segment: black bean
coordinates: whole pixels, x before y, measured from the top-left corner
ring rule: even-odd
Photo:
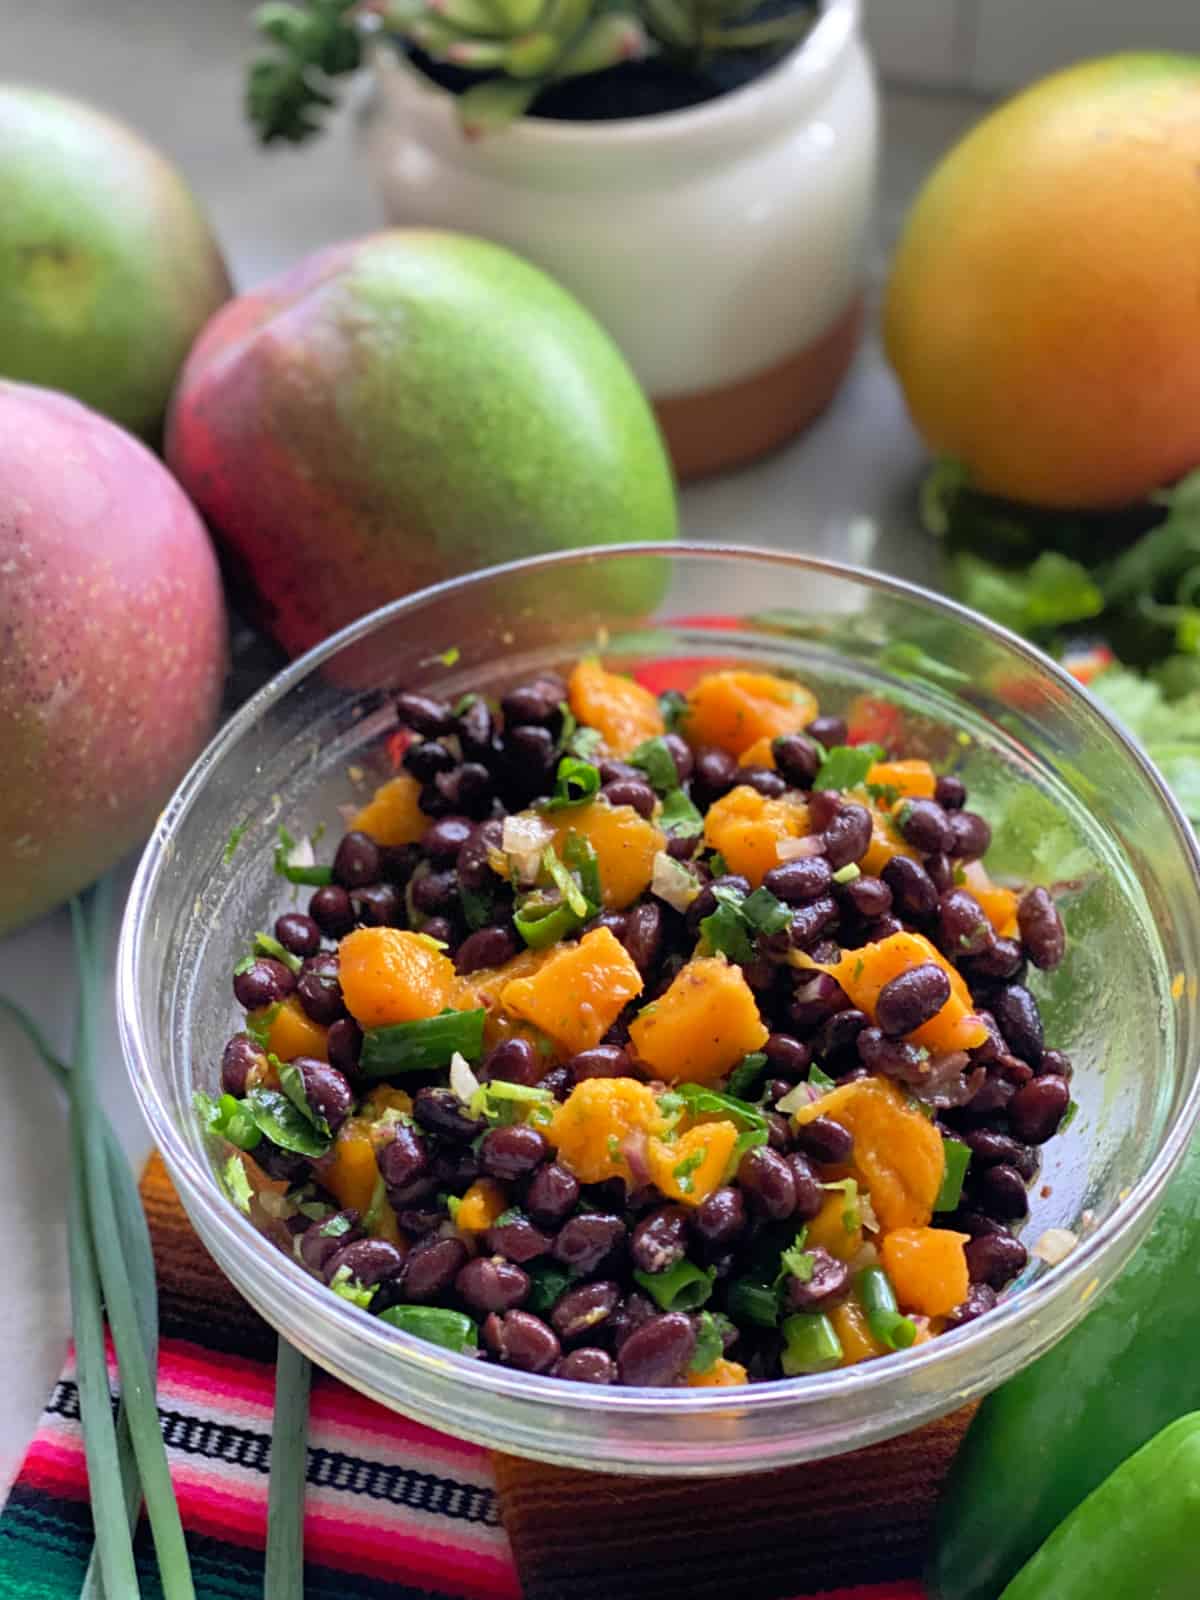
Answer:
[[[444,913],[456,904],[458,887],[456,875],[452,869],[418,874],[412,879],[409,891],[412,904],[417,912],[427,916]]]
[[[653,788],[641,777],[634,779],[619,779],[604,785],[601,792],[613,807],[629,807],[648,820],[652,815],[657,801]]]
[[[627,1337],[657,1313],[657,1305],[646,1295],[635,1289],[625,1297],[609,1319],[607,1330],[613,1350],[618,1350]]]
[[[487,767],[478,762],[466,762],[457,768],[434,779],[434,787],[450,810],[467,819],[478,820],[486,816],[491,809],[495,791],[493,779]]]
[[[488,761],[494,754],[493,742],[495,731],[495,725],[492,712],[481,695],[471,695],[455,720],[461,747],[469,758],[483,762]]]
[[[651,1317],[625,1339],[618,1352],[618,1368],[621,1383],[628,1386],[657,1387],[672,1385],[682,1376],[695,1351],[696,1337],[695,1327],[688,1316],[676,1312]]]
[[[406,1124],[399,1123],[394,1126],[392,1139],[376,1148],[376,1164],[387,1186],[402,1189],[424,1175],[429,1165],[429,1151],[425,1139],[414,1129]]]
[[[808,805],[810,823],[814,836],[819,835],[837,814],[842,802],[840,792],[833,790],[813,790],[810,795]]]
[[[529,1175],[548,1158],[550,1148],[543,1134],[529,1124],[516,1123],[510,1126],[493,1128],[484,1135],[478,1151],[479,1164],[484,1173],[503,1181],[512,1181]]]
[[[460,1194],[480,1176],[476,1153],[469,1146],[442,1144],[432,1158],[429,1171],[438,1189]]]
[[[1051,970],[1060,964],[1065,953],[1066,937],[1061,917],[1053,899],[1044,887],[1036,887],[1028,890],[1018,904],[1018,924],[1022,940],[1031,960],[1042,970]]]
[[[740,874],[727,874],[715,878],[702,888],[689,907],[686,916],[686,926],[688,933],[694,937],[698,932],[700,921],[715,912],[719,903],[714,892],[717,888],[729,888],[742,897],[751,893],[749,881]]]
[[[781,1154],[788,1150],[790,1143],[790,1131],[786,1117],[778,1112],[767,1112],[765,1115],[767,1126],[769,1148]],[[783,1084],[784,1093],[788,1092],[789,1086]],[[774,1098],[782,1098],[781,1095]]]
[[[989,1234],[973,1238],[964,1250],[971,1282],[985,1284],[996,1290],[1000,1290],[1025,1267],[1028,1257],[1025,1247],[1010,1234]]]
[[[1015,1168],[1003,1163],[982,1170],[973,1183],[972,1190],[978,1204],[987,1214],[1004,1221],[1016,1220],[1028,1215],[1028,1196],[1024,1180]]]
[[[339,844],[334,857],[332,870],[335,883],[348,890],[365,886],[378,880],[380,876],[381,860],[379,847],[371,837],[364,832],[353,830],[344,835]]]
[[[779,1032],[772,1032],[762,1048],[767,1058],[768,1065],[772,1072],[793,1082],[797,1081],[807,1073],[812,1061],[812,1052],[809,1046],[790,1034]]]
[[[459,852],[472,836],[474,832],[474,824],[464,816],[447,815],[430,824],[420,840],[420,848],[432,860],[443,863],[455,860]]]
[[[553,1228],[560,1224],[573,1210],[578,1201],[580,1190],[579,1181],[567,1168],[552,1160],[539,1168],[530,1179],[524,1193],[524,1204],[532,1220],[541,1226]]]
[[[879,942],[904,930],[904,925],[900,919],[890,913],[886,913],[864,925],[861,931],[863,943]]]
[[[801,1312],[823,1311],[847,1296],[850,1286],[850,1272],[848,1266],[819,1245],[805,1251],[812,1264],[811,1274],[805,1281],[789,1273],[784,1282],[784,1293],[789,1309]]]
[[[496,882],[490,863],[490,850],[500,850],[503,834],[503,824],[496,818],[478,824],[474,827],[468,840],[461,846],[456,861],[456,870],[460,884],[465,888],[477,891]]]
[[[810,976],[797,974],[796,985],[788,1007],[788,1013],[792,1023],[801,1028],[813,1028],[835,1011],[848,1008],[850,1001],[838,983],[829,974],[818,972]]]
[[[804,950],[809,950],[826,931],[837,923],[839,916],[838,904],[831,896],[825,896],[796,908],[788,929],[788,937],[793,948]]]
[[[855,1008],[849,1008],[829,1016],[819,1027],[814,1043],[814,1052],[822,1061],[854,1050],[859,1034],[869,1026],[869,1019],[865,1013]]]
[[[381,849],[381,873],[384,881],[402,887],[406,884],[421,861],[421,854],[417,845],[412,844],[384,846]]]
[[[532,1043],[521,1036],[514,1036],[495,1045],[484,1057],[479,1074],[482,1081],[500,1080],[528,1086],[535,1086],[543,1076],[545,1063]]]
[[[334,952],[326,952],[310,958],[304,964],[296,985],[297,996],[307,1016],[319,1025],[328,1026],[346,1013],[338,971],[338,959]]]
[[[939,900],[938,892],[928,874],[920,864],[909,857],[898,855],[892,858],[883,869],[881,876],[892,892],[894,909],[901,915],[920,920],[931,918],[937,913]]]
[[[546,1372],[560,1359],[561,1347],[557,1337],[541,1319],[523,1311],[513,1309],[502,1316],[492,1314],[484,1321],[483,1332],[485,1342],[501,1363],[532,1373]]]
[[[359,1215],[356,1210],[348,1209],[311,1223],[300,1236],[299,1253],[304,1265],[315,1274],[322,1275],[330,1259],[345,1246],[362,1238],[364,1233],[359,1225]]]
[[[683,861],[690,861],[702,843],[702,837],[698,835],[690,836],[679,834],[667,836],[666,853],[673,859]]]
[[[544,727],[522,726],[506,732],[503,743],[502,773],[506,787],[513,798],[522,801],[536,796],[545,790],[556,763],[556,746],[552,734]]]
[[[783,776],[772,768],[753,764],[748,764],[740,767],[739,783],[752,789],[767,799],[779,798],[786,793],[788,786]]]
[[[846,744],[849,736],[847,723],[842,717],[833,715],[819,715],[806,725],[805,732],[827,749]]]
[[[596,1384],[611,1384],[616,1381],[617,1367],[611,1356],[604,1350],[593,1347],[581,1347],[565,1355],[554,1369],[554,1376],[564,1380]]]
[[[650,1273],[661,1272],[680,1261],[686,1252],[687,1242],[687,1214],[683,1206],[669,1204],[656,1209],[641,1218],[634,1228],[630,1245],[630,1252],[634,1265],[641,1270]]]
[[[602,786],[612,782],[631,781],[641,783],[646,781],[644,772],[627,762],[611,758],[605,758],[598,763]]]
[[[868,1028],[859,1033],[856,1043],[860,1060],[870,1073],[879,1074],[907,1083],[914,1084],[928,1076],[928,1055],[923,1049],[900,1039],[892,1039],[883,1034],[881,1028]]]
[[[484,1132],[485,1124],[483,1118],[472,1116],[453,1090],[443,1086],[427,1086],[418,1089],[413,1100],[413,1118],[423,1129],[443,1139],[460,1143],[469,1141]]]
[[[994,931],[980,903],[968,890],[954,887],[940,897],[938,935],[941,946],[954,961],[962,957],[978,957],[996,941]]]
[[[1020,944],[1015,939],[996,937],[979,954],[962,962],[962,971],[971,982],[1018,981],[1024,966],[1024,953]]]
[[[1033,1070],[1028,1064],[1005,1051],[1000,1053],[993,1064],[989,1064],[989,1072],[998,1075],[1018,1089],[1031,1080],[1034,1075]]]
[[[898,828],[904,840],[925,854],[949,851],[956,840],[947,814],[937,802],[930,799],[916,798],[903,801],[894,814]]]
[[[293,955],[305,957],[315,954],[320,947],[321,931],[312,917],[299,912],[288,912],[277,918],[274,927],[275,938]]]
[[[573,1216],[563,1226],[553,1244],[552,1251],[554,1258],[567,1267],[577,1276],[587,1276],[624,1244],[626,1233],[625,1225],[618,1216],[598,1213]]]
[[[355,916],[348,892],[339,886],[329,885],[316,890],[309,900],[309,913],[329,938],[341,938],[355,927]]]
[[[501,699],[501,706],[506,726],[546,725],[553,721],[558,714],[560,705],[564,697],[556,683],[541,678],[512,690]]]
[[[417,692],[403,692],[396,697],[396,712],[401,724],[428,738],[449,732],[454,724],[450,705],[446,702]]]
[[[443,744],[434,740],[421,740],[408,745],[403,757],[403,765],[408,773],[422,783],[430,783],[438,774],[452,770],[458,763],[454,753]]]
[[[786,1160],[766,1145],[746,1151],[738,1167],[737,1180],[751,1209],[771,1220],[783,1220],[791,1216],[796,1207],[796,1187],[794,1175]]]
[[[480,1256],[469,1261],[460,1268],[454,1281],[455,1292],[473,1310],[484,1313],[496,1313],[510,1310],[522,1304],[528,1296],[531,1285],[530,1277],[518,1266],[508,1261]]]
[[[1070,1105],[1070,1088],[1066,1079],[1053,1075],[1043,1075],[1035,1078],[1015,1093],[1008,1106],[1010,1126],[1017,1138],[1031,1145],[1039,1145],[1048,1141],[1057,1131]]]
[[[376,927],[401,925],[404,919],[404,903],[402,894],[394,884],[382,882],[351,891],[351,900],[357,922],[362,925]]]
[[[354,1097],[345,1075],[335,1067],[315,1058],[297,1057],[290,1063],[300,1075],[305,1098],[311,1110],[326,1121],[331,1133],[335,1133],[353,1108]]]
[[[968,1109],[972,1116],[980,1115],[989,1116],[1005,1111],[1014,1093],[1014,1086],[989,1070],[989,1074],[968,1103]]]
[[[996,1291],[988,1283],[973,1283],[970,1288],[966,1299],[949,1313],[946,1320],[949,1327],[955,1328],[965,1326],[995,1307],[997,1303]]]
[[[821,1209],[825,1199],[825,1190],[808,1156],[794,1151],[784,1159],[792,1175],[794,1185],[795,1201],[792,1214],[798,1221],[805,1222],[812,1220]]]
[[[763,878],[763,887],[787,904],[798,906],[829,896],[832,884],[832,870],[829,863],[823,856],[816,855],[790,860],[770,869]]]
[[[873,825],[870,812],[863,806],[853,802],[846,802],[841,805],[832,819],[823,830],[823,852],[830,865],[835,871],[856,862],[865,854],[871,843]]]
[[[519,952],[520,944],[515,932],[508,927],[490,926],[479,929],[467,937],[455,953],[455,968],[458,973],[464,975],[483,969],[502,966]]]
[[[602,1280],[579,1285],[565,1292],[551,1311],[550,1320],[557,1333],[564,1341],[579,1338],[606,1323],[620,1303],[621,1291],[617,1283],[610,1280]]]
[[[634,906],[627,914],[623,933],[618,936],[627,953],[644,979],[648,977],[657,966],[662,954],[664,931],[664,919],[661,907],[652,901]]]
[[[776,769],[792,787],[807,791],[811,788],[820,766],[820,756],[813,741],[801,734],[794,733],[780,736],[773,741],[772,748]]]
[[[936,779],[934,799],[946,811],[963,809],[967,794],[966,787],[962,779],[952,774],[943,774]]]
[[[937,1014],[950,998],[950,981],[942,967],[932,962],[925,962],[903,972],[883,986],[876,1001],[876,1022],[885,1035],[894,1038],[910,1033]]]
[[[413,1245],[406,1259],[403,1281],[404,1296],[408,1301],[420,1303],[432,1301],[445,1293],[455,1281],[468,1259],[468,1251],[462,1240],[454,1236],[425,1238]]]
[[[694,752],[693,783],[697,802],[705,809],[735,786],[739,780],[739,770],[737,760],[726,751],[713,747],[702,747]]]
[[[992,999],[991,1010],[1006,1042],[1013,1053],[1035,1067],[1040,1062],[1044,1045],[1042,1022],[1036,1000],[1027,988],[1019,984],[1008,984],[996,992]]]
[[[717,1249],[724,1249],[740,1238],[745,1231],[748,1219],[742,1193],[735,1187],[725,1186],[711,1191],[692,1212],[689,1219],[692,1230],[705,1245]]]
[[[395,1278],[404,1270],[405,1258],[395,1246],[381,1239],[367,1238],[356,1240],[345,1245],[326,1261],[325,1268],[326,1281],[331,1281],[343,1267],[347,1268],[351,1279],[366,1287]]]
[[[445,795],[439,785],[440,780],[436,779],[423,785],[418,795],[418,808],[427,817],[433,819],[452,813],[459,809],[451,799]]]
[[[951,859],[944,853],[936,852],[926,857],[924,863],[925,869],[940,896],[948,892],[955,886],[955,870]]]
[[[811,1159],[826,1164],[847,1164],[853,1152],[853,1135],[830,1117],[818,1116],[809,1121],[796,1127],[793,1136],[796,1147]]]
[[[440,1209],[422,1209],[418,1207],[402,1208],[396,1213],[397,1221],[403,1233],[415,1237],[423,1237],[439,1230],[441,1226],[447,1219],[447,1211]]]
[[[421,923],[420,930],[425,936],[449,947],[453,946],[457,938],[457,929],[447,916],[435,916],[424,919]]]
[[[953,840],[947,853],[960,860],[978,859],[985,854],[991,843],[991,828],[984,818],[975,813],[967,811],[955,811],[948,814]]]
[[[590,1049],[580,1052],[568,1059],[565,1064],[574,1084],[592,1078],[612,1078],[630,1076],[632,1067],[628,1052],[622,1047],[610,1044],[600,1044]]]
[[[663,742],[671,755],[675,765],[678,783],[681,785],[686,783],[692,775],[694,764],[692,752],[686,741],[677,733],[668,733],[663,736]]]
[[[852,908],[857,915],[868,920],[876,918],[889,912],[892,906],[892,892],[880,878],[868,875],[863,875],[837,890],[839,897]]]
[[[308,1157],[283,1149],[265,1136],[254,1149],[253,1160],[269,1177],[294,1184],[307,1176],[309,1169]]]
[[[551,1248],[552,1238],[527,1219],[519,1217],[509,1222],[493,1224],[486,1232],[487,1249],[490,1253],[504,1256],[508,1259],[522,1265],[544,1254]]]
[[[1073,1066],[1069,1058],[1062,1052],[1058,1050],[1045,1050],[1037,1067],[1038,1075],[1049,1074],[1058,1076],[1069,1082],[1073,1075]]]
[[[240,1099],[255,1082],[267,1064],[263,1051],[245,1032],[234,1035],[225,1045],[222,1055],[220,1081],[222,1093],[231,1095]]]
[[[1008,1135],[992,1129],[972,1129],[964,1133],[963,1139],[972,1153],[972,1163],[976,1170],[995,1165],[1006,1164],[1014,1167],[1025,1181],[1032,1179],[1037,1169],[1037,1159],[1033,1151]]]
[[[249,1012],[279,1003],[289,995],[296,986],[295,976],[283,963],[268,957],[257,958],[246,970],[236,974],[233,981],[234,994],[239,1003]]]
[[[564,1101],[569,1095],[573,1087],[573,1081],[569,1072],[564,1066],[558,1066],[551,1069],[542,1077],[538,1080],[538,1086],[543,1088],[559,1101]]]

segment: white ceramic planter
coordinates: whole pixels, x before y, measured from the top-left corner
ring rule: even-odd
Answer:
[[[507,245],[545,268],[577,295],[611,331],[654,401],[680,472],[686,476],[748,460],[802,429],[828,404],[853,354],[860,324],[864,241],[874,191],[878,98],[859,31],[859,0],[825,0],[822,17],[800,46],[756,82],[698,107],[663,115],[591,124],[529,118],[480,141],[463,138],[452,99],[386,48],[376,55],[378,92],[363,132],[373,173],[390,221],[469,231]]]

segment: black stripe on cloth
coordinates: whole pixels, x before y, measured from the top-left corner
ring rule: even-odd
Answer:
[[[391,1504],[457,1521],[496,1527],[500,1521],[496,1495],[491,1489],[416,1470],[407,1466],[370,1461],[310,1444],[306,1477],[308,1484]],[[270,1435],[189,1414],[159,1409],[165,1445],[182,1453],[220,1461],[237,1468],[266,1474],[269,1470]],[[59,1380],[45,1411],[72,1421],[80,1419],[78,1391],[74,1381]]]

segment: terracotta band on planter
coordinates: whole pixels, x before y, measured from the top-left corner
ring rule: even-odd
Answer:
[[[693,393],[655,398],[653,403],[680,479],[697,478],[753,461],[803,431],[825,410],[835,394],[857,348],[863,325],[864,299],[861,291],[819,339],[770,367],[734,383]]]

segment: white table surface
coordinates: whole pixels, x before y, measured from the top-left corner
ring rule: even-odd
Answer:
[[[319,245],[377,227],[380,220],[343,115],[328,137],[300,151],[262,152],[253,145],[240,114],[241,65],[249,47],[245,4],[229,0],[41,0],[36,7],[8,0],[2,6],[5,77],[76,93],[127,118],[178,162],[207,205],[240,287],[277,271]],[[929,544],[914,530],[910,505],[922,456],[873,337],[831,411],[806,438],[760,465],[688,490],[683,497],[683,528],[688,537],[739,540],[865,560],[919,580],[930,572]],[[8,1487],[63,1358],[69,1327],[65,1244],[66,1152],[63,1108],[57,1092],[15,1029],[0,1019],[0,1237],[5,1243],[4,1313],[0,1319],[0,1497]],[[881,194],[871,278],[876,291],[888,247],[920,176],[979,111],[963,98],[891,93],[887,99]],[[68,1050],[75,993],[68,917],[60,912],[0,942],[0,992],[30,1008],[59,1050]],[[102,1025],[102,1079],[107,1106],[133,1160],[145,1158],[149,1141],[126,1085],[111,1008]],[[850,550],[849,523],[865,516],[876,532],[860,528]]]

